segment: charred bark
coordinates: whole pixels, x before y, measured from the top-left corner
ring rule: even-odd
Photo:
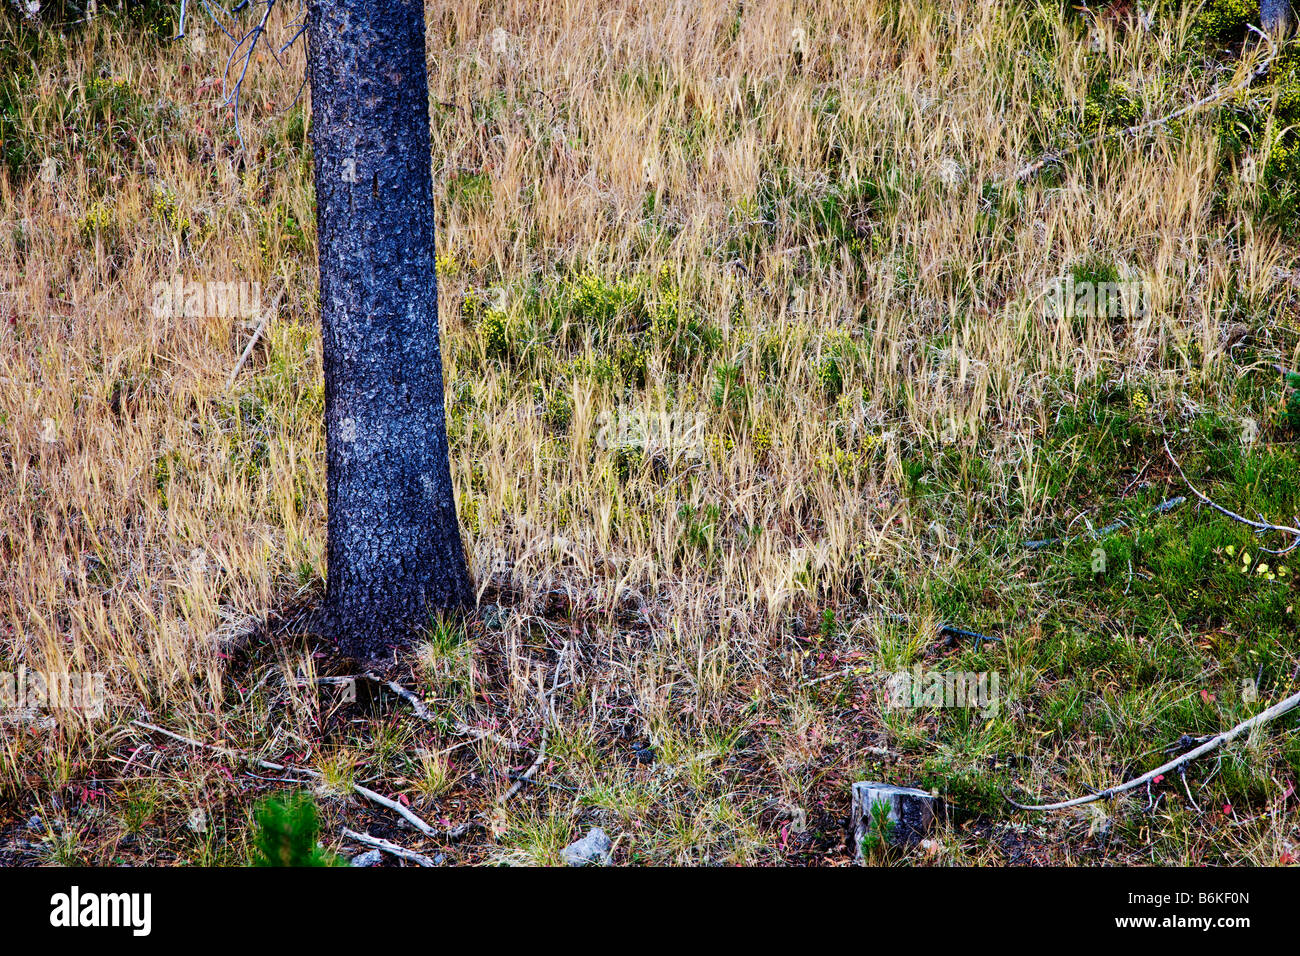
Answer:
[[[346,653],[369,658],[404,642],[438,610],[464,605],[473,598],[457,521],[448,457],[438,319],[424,10],[420,0],[309,0],[308,71],[311,90],[325,394],[328,518],[326,626]]]
[[[1260,8],[1261,26],[1267,31],[1289,30],[1293,27],[1294,15],[1291,4],[1291,0],[1260,0]]]

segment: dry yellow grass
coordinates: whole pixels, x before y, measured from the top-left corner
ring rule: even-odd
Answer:
[[[1003,528],[1022,537],[1069,506],[1053,498],[1042,439],[1069,397],[1107,375],[1150,392],[1154,415],[1174,423],[1206,395],[1231,393],[1222,303],[1239,288],[1254,302],[1283,302],[1294,251],[1244,213],[1248,189],[1224,192],[1212,123],[1198,118],[1119,149],[1088,150],[1066,176],[1027,183],[1006,215],[987,191],[1053,141],[1060,117],[1079,114],[1099,55],[1154,118],[1247,73],[1253,61],[1206,70],[1177,19],[1151,34],[1105,20],[1098,54],[1071,22],[1006,2],[686,3],[669,0],[478,3],[454,0],[428,6],[444,347],[455,478],[467,547],[484,600],[510,609],[460,643],[435,637],[408,662],[438,713],[535,740],[550,720],[548,780],[493,811],[465,857],[549,862],[593,811],[616,823],[623,860],[760,862],[803,859],[811,840],[832,859],[847,783],[876,750],[924,755],[921,717],[882,719],[874,684],[809,683],[844,666],[906,667],[931,641],[935,612],[921,591],[890,584],[955,574],[973,541]],[[310,602],[324,580],[324,476],[312,202],[301,109],[285,111],[302,79],[303,48],[253,65],[241,120],[251,159],[237,166],[230,111],[218,108],[224,37],[160,46],[105,21],[40,54],[18,123],[58,164],[55,178],[0,176],[0,463],[0,665],[107,673],[111,707],[105,720],[25,727],[0,742],[0,814],[17,821],[84,785],[109,790],[109,814],[78,847],[55,841],[54,858],[107,860],[123,852],[117,818],[142,802],[179,859],[237,860],[248,786],[174,746],[165,758],[130,754],[143,738],[127,722],[141,714],[191,736],[279,759],[288,752],[338,780],[381,778],[455,824],[509,788],[506,768],[532,758],[369,712],[357,727],[330,725],[337,694],[310,683],[321,663],[298,637],[257,640],[251,664],[228,643],[244,624]],[[1043,319],[1042,292],[1054,277],[1098,256],[1148,285],[1150,320],[1120,337],[1108,322]],[[253,322],[150,314],[156,282],[186,280],[260,282],[263,305],[285,289],[280,313],[233,387],[226,386]],[[586,277],[599,296],[633,283],[652,317],[688,315],[717,334],[716,348],[675,361],[673,347],[622,314],[586,325],[558,306]],[[1072,859],[1090,824],[1074,817],[999,839],[946,828],[930,858],[945,861]],[[699,427],[681,447],[625,459],[597,442],[603,423],[673,413]],[[936,515],[908,497],[908,462],[942,448],[970,495]],[[1026,740],[1031,788],[1111,782],[1084,744],[1042,753]],[[1234,838],[1233,859],[1272,863],[1297,843],[1294,815],[1262,815]],[[150,117],[147,128],[97,144],[74,133],[107,84],[121,84],[124,127]],[[1018,638],[989,652],[1018,699],[1044,675]],[[1146,852],[1130,842],[1120,859],[1196,859],[1177,832]],[[830,196],[852,236],[829,235],[809,213]],[[655,750],[653,771],[622,757],[635,741]],[[839,195],[836,184],[866,181],[881,195]],[[836,611],[835,640],[815,632],[824,608]],[[195,806],[226,827],[185,828]],[[1024,561],[1012,553],[999,572],[1009,581]],[[332,813],[360,812],[326,794]],[[502,349],[483,329],[500,321]],[[1007,838],[1036,848],[1018,858]]]

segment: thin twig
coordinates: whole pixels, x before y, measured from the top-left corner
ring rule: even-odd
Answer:
[[[553,677],[549,693],[544,692],[544,684],[538,694],[538,700],[542,707],[542,733],[536,758],[529,768],[515,778],[511,787],[498,801],[498,805],[503,805],[515,795],[526,782],[531,782],[532,778],[545,762],[549,743],[553,698],[558,686],[568,647],[560,651]]]
[[[974,640],[977,650],[982,642],[986,641],[995,643],[1000,642],[1000,638],[941,622],[936,625],[936,631],[939,636],[945,636],[950,639],[945,643],[951,644],[953,638],[965,637]],[[910,626],[911,620],[908,615],[897,613],[889,613],[884,616],[906,626]]]
[[[239,115],[240,105],[245,79],[259,41],[266,45],[274,58],[279,62],[279,56],[265,39],[267,25],[276,5],[277,0],[265,0],[266,8],[259,22],[242,37],[232,49],[223,72],[223,89],[229,77],[231,67],[239,57],[240,49],[244,50],[242,57],[242,66],[232,92],[226,98],[223,105],[233,105],[235,127],[241,151],[246,152]],[[241,3],[231,12],[238,14],[248,3]]]
[[[530,767],[521,774],[514,778],[513,786],[499,799],[498,804],[504,804],[519,791],[526,782],[531,782],[534,775],[540,768],[546,759],[549,741],[550,729],[549,720],[543,726],[542,736],[536,758]]]
[[[320,776],[317,772],[306,768],[292,767],[255,757],[236,751],[199,741],[179,734],[162,727],[134,718],[132,724],[201,749],[254,763],[261,768],[284,772],[298,772],[313,776]]]
[[[1039,550],[1057,544],[1074,540],[1071,536],[1032,540],[1027,540],[1022,543],[1024,547],[1030,550]],[[1148,512],[1148,518],[1170,511],[1184,503],[1186,499],[1182,496],[1177,496],[1163,501]],[[1091,536],[1095,539],[1099,539],[1128,526],[1123,520],[1117,520],[1097,530],[1090,530]]]

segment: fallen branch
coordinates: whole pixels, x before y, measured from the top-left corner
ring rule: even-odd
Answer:
[[[266,327],[278,311],[279,304],[284,294],[284,288],[282,287],[271,306],[263,315],[230,375],[227,384],[227,389],[232,388],[239,374]]]
[[[372,672],[367,672],[363,676],[368,680],[388,688],[411,705],[417,717],[428,723],[441,724],[440,720],[429,712],[423,700],[416,694],[395,681],[387,681]],[[458,721],[451,724],[452,729],[458,736],[466,736],[489,741],[511,750],[525,750],[523,745],[486,729],[473,727],[463,722]],[[348,681],[353,678],[343,678]]]
[[[438,864],[428,856],[405,848],[384,839],[343,827],[341,831],[343,836],[354,841],[380,850],[423,867],[436,867]]]
[[[1250,29],[1257,33],[1267,41],[1271,48],[1269,53],[1245,79],[1219,88],[1207,96],[1156,119],[1121,129],[1100,133],[1047,154],[1021,168],[1004,182],[1011,181],[1018,182],[1030,178],[1047,166],[1083,149],[1111,139],[1127,136],[1135,137],[1165,125],[1171,121],[1222,101],[1246,88],[1269,69],[1279,52],[1277,45],[1265,34],[1252,25]]]
[[[297,772],[319,777],[318,772],[305,768],[292,767],[259,758],[251,757],[247,754],[199,741],[179,734],[162,727],[134,718],[131,723],[142,728],[155,732],[197,748],[253,763],[262,768],[283,772]]]
[[[515,777],[512,786],[498,801],[498,805],[502,806],[512,798],[522,787],[525,783],[531,782],[533,777],[546,760],[549,741],[553,701],[554,696],[558,687],[560,674],[563,669],[567,650],[567,646],[561,652],[557,661],[549,693],[545,692],[543,681],[537,696],[542,709],[542,734],[535,760],[523,773]]]
[[[1000,642],[1001,638],[944,623],[938,623],[935,628],[938,635],[948,637],[946,644],[951,644],[954,638],[966,637],[975,641],[976,650],[983,641],[994,642]],[[889,619],[910,627],[911,621],[908,615],[897,613],[890,613],[886,615]]]
[[[1021,810],[1038,811],[1058,810],[1087,804],[1099,800],[1106,799],[1147,784],[1157,777],[1175,770],[1226,743],[1252,728],[1266,724],[1300,705],[1300,691],[1266,709],[1254,717],[1240,723],[1228,731],[1212,737],[1201,745],[1141,776],[1124,783],[1090,795],[1054,803],[1038,805],[1025,805],[1007,798],[1012,805]]]
[[[1255,530],[1257,534],[1272,533],[1288,535],[1293,539],[1287,547],[1280,549],[1261,548],[1268,553],[1278,555],[1285,554],[1300,546],[1300,528],[1275,524],[1261,520],[1254,521],[1238,514],[1220,505],[1194,486],[1187,477],[1181,465],[1173,455],[1166,441],[1164,445],[1164,450],[1190,491],[1199,501],[1226,516]]]
[[[967,638],[973,640],[975,649],[978,650],[983,642],[1000,642],[1001,638],[947,624],[939,624],[938,629],[939,633],[947,637],[946,644],[952,644],[956,638]]]
[[[422,699],[416,694],[395,681],[387,681],[372,672],[366,672],[363,676],[368,680],[388,688],[411,705],[417,717],[426,722],[435,722],[434,716],[429,712]]]
[[[298,773],[319,781],[323,775],[319,772],[305,767],[293,767],[266,760],[183,736],[159,726],[139,720],[132,720],[133,725],[158,733],[197,748],[253,763],[262,768],[281,772]],[[463,824],[450,830],[442,831],[431,826],[407,807],[353,781],[350,788],[359,795],[400,815],[419,831],[427,836],[440,839],[457,839],[476,824]]]
[[[430,837],[441,838],[448,835],[446,832],[438,830],[430,825],[408,808],[399,802],[386,797],[359,784],[351,783],[352,789],[358,794],[375,803],[385,807],[397,813],[423,834]]]
[[[508,791],[497,802],[502,805],[518,792],[525,783],[531,783],[534,775],[540,768],[546,759],[549,740],[550,725],[548,720],[543,726],[542,735],[537,755],[530,767],[521,774],[512,778],[514,782]]]
[[[1061,537],[1023,541],[1023,546],[1030,550],[1039,550],[1055,544],[1066,542],[1082,536],[1078,535],[1071,537]],[[1185,497],[1177,496],[1163,501],[1148,512],[1148,517],[1171,511],[1186,501]],[[1128,526],[1121,520],[1117,520],[1092,533],[1093,539],[1099,539]]]

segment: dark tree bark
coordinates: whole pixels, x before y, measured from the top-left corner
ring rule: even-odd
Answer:
[[[461,606],[472,600],[449,471],[437,305],[428,86],[423,5],[419,0],[309,0],[308,69],[311,90],[325,394],[328,518],[326,626],[346,653],[369,658],[403,642],[437,610]]]
[[[1280,28],[1290,28],[1293,20],[1293,13],[1290,0],[1260,0],[1260,11],[1261,25],[1266,31],[1273,32]]]

